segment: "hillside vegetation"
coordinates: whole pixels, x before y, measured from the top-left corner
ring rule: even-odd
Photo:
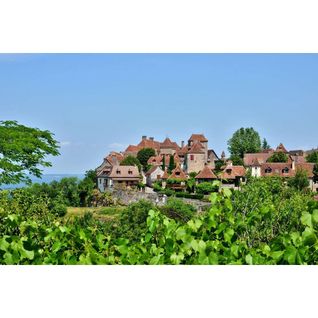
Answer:
[[[47,195],[33,195],[26,189],[0,192],[0,264],[184,264],[316,264],[318,259],[318,243],[317,239],[318,223],[318,203],[312,200],[312,195],[288,186],[279,178],[251,179],[241,192],[224,189],[211,194],[210,199],[213,208],[200,216],[189,207],[183,206],[178,202],[170,201],[168,205],[160,210],[147,201],[142,201],[120,209],[104,210],[105,219],[93,215],[97,213],[102,217],[103,209],[85,212],[80,216],[74,216],[74,210],[63,216],[59,214]]]

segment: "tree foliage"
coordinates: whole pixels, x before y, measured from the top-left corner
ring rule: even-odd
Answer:
[[[318,152],[313,152],[309,154],[308,154],[306,158],[307,162],[312,163],[318,164]]]
[[[175,161],[174,160],[174,156],[172,155],[170,155],[169,163],[168,172],[171,173],[176,167]]]
[[[268,143],[265,137],[262,142],[262,148],[263,150],[267,150],[271,149],[271,147]]]
[[[287,163],[288,161],[288,155],[282,152],[276,152],[269,158],[268,158],[267,162],[274,163]]]
[[[144,148],[140,150],[137,155],[137,158],[142,166],[145,172],[147,170],[148,162],[149,159],[156,154],[154,149],[152,148]]]
[[[232,137],[228,142],[228,149],[231,155],[232,156],[236,156],[242,158],[243,158],[245,153],[255,153],[260,151],[261,149],[261,141],[259,133],[252,128],[241,128],[235,132]]]
[[[0,184],[16,184],[22,182],[30,183],[32,179],[27,175],[32,175],[37,177],[41,177],[42,173],[41,167],[50,167],[51,163],[45,159],[48,155],[55,156],[59,155],[59,150],[58,142],[53,138],[53,134],[46,130],[44,131],[36,128],[32,128],[19,124],[15,121],[0,121]]]
[[[141,171],[142,166],[141,164],[139,160],[137,160],[139,159],[133,156],[129,155],[123,159],[120,164],[122,166],[137,166],[139,170],[140,173]]]
[[[302,191],[308,188],[309,184],[308,175],[306,171],[301,169],[299,169],[298,171],[297,169],[295,176],[289,179],[289,185],[300,191]]]

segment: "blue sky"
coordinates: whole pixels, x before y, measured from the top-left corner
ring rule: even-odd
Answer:
[[[81,173],[100,164],[104,156],[111,150],[123,150],[129,144],[137,144],[142,135],[152,136],[161,141],[167,136],[176,141],[186,140],[193,133],[203,133],[209,138],[209,146],[219,153],[227,149],[227,141],[236,129],[243,127],[254,127],[273,147],[282,141],[288,149],[302,148],[309,149],[318,145],[318,54],[132,54],[39,54],[25,55],[0,54],[0,120],[16,120],[24,124],[52,131],[61,143],[61,157],[51,159],[54,166],[45,173]]]

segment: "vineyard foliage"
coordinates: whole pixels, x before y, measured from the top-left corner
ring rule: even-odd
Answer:
[[[191,264],[206,265],[229,264],[318,264],[318,203],[312,200],[312,195],[291,188],[278,178],[252,179],[240,192],[223,189],[210,195],[211,207],[209,211],[199,214],[190,210],[180,217],[180,203],[172,203],[163,212],[148,202],[139,202],[125,209],[120,220],[109,223],[97,220],[88,214],[81,218],[69,219],[58,215],[47,196],[32,195],[26,190],[0,191],[0,264],[148,264],[152,265],[169,264]]]

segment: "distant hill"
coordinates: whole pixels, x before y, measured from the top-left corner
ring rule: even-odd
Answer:
[[[32,183],[50,183],[53,181],[59,181],[64,178],[73,177],[77,177],[78,179],[82,179],[84,178],[84,174],[45,174],[41,177],[43,178],[39,178],[31,177],[32,181]],[[12,189],[24,187],[26,185],[23,183],[19,183],[21,184],[9,185],[0,185],[0,189]]]

